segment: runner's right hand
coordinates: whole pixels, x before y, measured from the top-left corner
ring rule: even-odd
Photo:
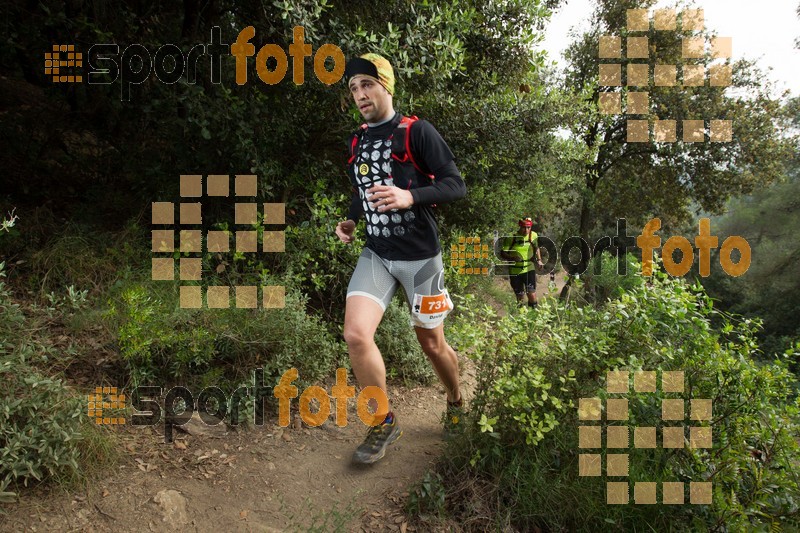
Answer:
[[[336,235],[340,238],[341,241],[348,244],[353,242],[355,238],[354,236],[355,224],[352,220],[346,220],[337,224],[335,231]]]

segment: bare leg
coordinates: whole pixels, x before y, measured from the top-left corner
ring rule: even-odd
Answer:
[[[344,336],[348,346],[352,367],[360,387],[373,386],[380,387],[388,397],[385,366],[382,356],[374,340],[375,333],[384,313],[382,307],[372,299],[364,296],[351,296],[346,302]],[[381,459],[385,454],[386,447],[402,435],[402,431],[397,423],[396,419],[388,422],[384,419],[381,423],[371,428],[362,444],[358,446],[353,455],[353,461],[362,464],[371,464]],[[374,398],[369,403],[370,412],[376,413],[378,406]]]
[[[459,386],[459,374],[458,359],[455,352],[445,339],[443,324],[433,329],[414,327],[417,337],[424,352],[431,362],[437,375],[447,390],[447,399],[451,402],[458,401],[461,397]]]

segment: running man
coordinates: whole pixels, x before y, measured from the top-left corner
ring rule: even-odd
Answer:
[[[430,122],[401,116],[393,108],[394,74],[389,61],[376,54],[366,54],[347,62],[345,78],[354,101],[366,122],[351,140],[348,172],[354,191],[347,220],[337,224],[335,232],[342,242],[352,244],[357,221],[364,217],[366,224],[366,243],[349,284],[346,302],[344,333],[354,374],[361,387],[376,386],[387,392],[385,364],[373,337],[398,286],[403,286],[411,314],[411,322],[423,351],[430,360],[447,393],[448,413],[456,413],[462,406],[457,355],[445,339],[443,321],[454,306],[444,286],[444,273],[437,227],[431,207],[465,197],[466,189],[448,146]],[[382,423],[371,428],[366,438],[352,456],[357,463],[374,463],[383,457],[387,446],[402,434],[390,404],[388,413]]]
[[[540,268],[544,266],[541,260],[541,253],[538,243],[538,234],[532,231],[533,221],[529,216],[519,220],[519,230],[517,235],[505,237],[502,243],[501,258],[515,262],[509,269],[511,287],[515,294],[519,306],[523,306],[526,294],[528,307],[535,308],[538,304],[536,296],[536,268],[533,263],[534,250],[537,259],[536,263]]]

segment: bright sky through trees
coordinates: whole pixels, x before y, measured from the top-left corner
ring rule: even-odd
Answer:
[[[800,37],[800,20],[797,15],[798,0],[771,0],[759,4],[746,0],[698,0],[695,7],[704,10],[706,27],[717,32],[720,37],[733,37],[733,58],[757,59],[762,70],[772,66],[773,71],[769,77],[776,82],[776,88],[782,91],[789,88],[794,96],[800,95],[800,50],[794,47],[795,39]],[[562,53],[570,42],[569,32],[571,28],[588,29],[587,20],[594,7],[593,0],[570,0],[567,4],[554,14],[548,26],[545,40],[541,46],[548,51],[553,59],[563,66]],[[663,8],[674,6],[674,2],[661,2],[656,5]]]

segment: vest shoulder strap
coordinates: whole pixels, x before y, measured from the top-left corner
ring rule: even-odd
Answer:
[[[393,156],[402,163],[409,159],[418,172],[426,176],[433,181],[435,178],[433,174],[424,171],[420,166],[410,146],[410,135],[411,127],[419,120],[417,116],[411,116],[409,117],[403,116],[393,133],[393,144],[395,140],[400,142],[401,149],[393,150]],[[399,157],[394,155],[399,153]]]
[[[410,146],[410,131],[413,124],[419,120],[417,116],[402,117],[392,134],[393,143],[399,141],[397,148],[393,148],[392,153],[392,157],[403,163],[410,161],[418,172],[426,176],[433,181],[436,177],[432,174],[424,171],[420,166]],[[347,164],[352,164],[355,159],[357,146],[361,137],[368,127],[367,123],[363,123],[353,135],[350,147],[350,156]]]
[[[359,129],[354,133],[351,141],[350,150],[350,155],[348,160],[348,164],[352,164],[355,159],[355,154],[356,148],[361,137],[364,131],[367,129],[368,125],[365,123],[360,125]]]

